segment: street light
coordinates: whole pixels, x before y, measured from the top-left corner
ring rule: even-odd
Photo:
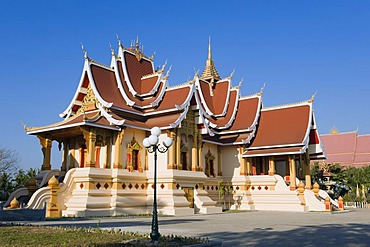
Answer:
[[[143,144],[150,154],[154,152],[154,199],[153,204],[152,223],[150,236],[153,242],[158,241],[160,234],[158,230],[158,225],[157,204],[156,192],[157,162],[157,150],[161,153],[165,153],[172,144],[173,142],[172,138],[168,137],[165,138],[163,142],[163,147],[158,144],[161,131],[158,127],[153,127],[151,130],[151,135],[143,140]]]

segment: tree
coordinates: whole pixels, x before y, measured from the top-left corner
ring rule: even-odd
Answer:
[[[26,187],[28,182],[31,180],[29,179],[35,178],[38,172],[38,169],[34,168],[29,168],[26,172],[22,169],[18,170],[18,172],[14,174],[13,185],[14,189],[17,189],[22,187]]]
[[[12,180],[10,175],[5,172],[4,172],[0,174],[0,201],[4,201],[6,200],[13,189],[12,183],[11,180]]]
[[[14,150],[7,149],[0,146],[0,173],[4,173],[5,172],[9,174],[13,173],[18,167],[20,160],[19,154]]]

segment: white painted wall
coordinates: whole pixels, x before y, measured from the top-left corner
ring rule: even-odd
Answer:
[[[240,165],[239,160],[239,155],[238,148],[235,146],[225,146],[224,148],[223,146],[221,150],[222,154],[222,172],[223,176],[225,179],[229,179],[234,175],[234,171],[235,169],[239,169]]]

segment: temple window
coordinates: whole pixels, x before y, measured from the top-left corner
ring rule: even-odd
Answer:
[[[134,150],[136,149],[132,150],[132,166],[133,170],[138,170],[139,164],[139,150]]]
[[[137,170],[141,172],[143,171],[143,170],[141,166],[140,154],[141,152],[140,151],[142,148],[136,140],[134,136],[130,143],[127,144],[127,158],[126,169],[130,170],[128,171]]]
[[[215,177],[214,163],[215,157],[210,151],[209,149],[205,157],[205,173],[208,177],[212,176]]]

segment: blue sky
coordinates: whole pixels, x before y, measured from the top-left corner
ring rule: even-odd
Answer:
[[[233,84],[237,85],[243,77],[242,95],[257,93],[266,81],[266,86],[263,99],[266,106],[297,102],[308,99],[317,91],[314,107],[320,134],[328,133],[333,126],[344,132],[359,129],[359,134],[370,134],[370,1],[270,1],[65,1],[3,1],[0,5],[0,105],[1,109],[0,134],[0,146],[15,150],[20,154],[22,168],[39,167],[42,162],[41,147],[36,137],[25,135],[21,121],[30,126],[41,126],[60,121],[58,114],[65,110],[74,94],[81,74],[83,63],[82,42],[91,58],[105,64],[110,64],[109,42],[117,50],[116,32],[126,47],[138,35],[147,55],[156,52],[155,65],[160,66],[167,60],[172,67],[170,85],[182,83],[194,76],[194,69],[202,71],[207,57],[208,37],[212,39],[213,60],[220,75],[225,78],[235,69]],[[54,143],[52,164],[55,169],[60,167],[60,153]]]

